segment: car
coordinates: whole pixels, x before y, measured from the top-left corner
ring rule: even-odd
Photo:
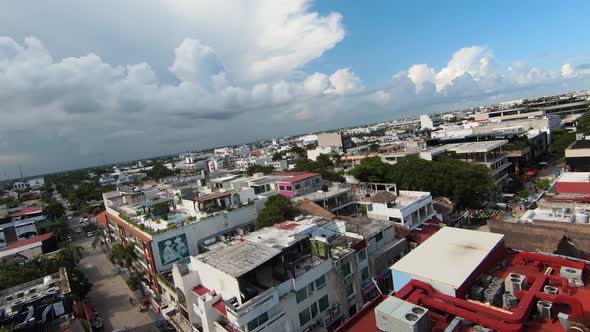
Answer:
[[[94,232],[87,232],[87,234],[86,234],[88,238],[90,238],[94,236]]]
[[[83,231],[79,228],[75,228],[74,231],[74,233],[79,234]]]
[[[67,217],[67,220],[72,220],[73,218],[71,215]]]

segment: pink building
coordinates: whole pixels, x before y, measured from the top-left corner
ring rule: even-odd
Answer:
[[[299,172],[297,173],[293,172],[293,176],[277,181],[278,192],[279,194],[290,198],[294,197],[320,189],[323,183],[321,176],[317,173],[307,172]]]

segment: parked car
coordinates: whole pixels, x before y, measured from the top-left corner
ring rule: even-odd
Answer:
[[[86,234],[88,238],[90,238],[94,236],[94,232],[87,232],[87,234]]]
[[[79,234],[83,231],[79,228],[75,228],[74,231],[74,233]]]

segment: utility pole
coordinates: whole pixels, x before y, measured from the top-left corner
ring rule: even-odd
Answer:
[[[21,164],[18,165],[20,177],[21,181],[23,181],[23,177],[22,168]]]

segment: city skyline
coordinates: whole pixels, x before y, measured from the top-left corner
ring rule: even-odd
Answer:
[[[447,6],[436,4],[425,6],[423,16],[407,15],[423,8],[384,3],[367,6],[337,2],[293,1],[287,6],[262,1],[230,6],[215,3],[163,2],[145,5],[132,1],[120,6],[114,2],[81,4],[66,0],[50,5],[26,1],[12,5],[0,14],[0,87],[2,122],[0,126],[0,168],[11,177],[18,176],[18,164],[23,164],[25,173],[37,174],[184,151],[247,142],[262,137],[279,137],[444,111],[538,95],[559,93],[588,88],[590,53],[583,43],[589,23],[577,19],[588,5],[583,1],[557,12],[549,5],[539,4],[533,8],[504,2],[485,13],[473,5]],[[505,25],[485,25],[495,20],[505,19]],[[442,14],[456,14],[459,19],[447,19]],[[537,24],[550,16],[553,24]]]

